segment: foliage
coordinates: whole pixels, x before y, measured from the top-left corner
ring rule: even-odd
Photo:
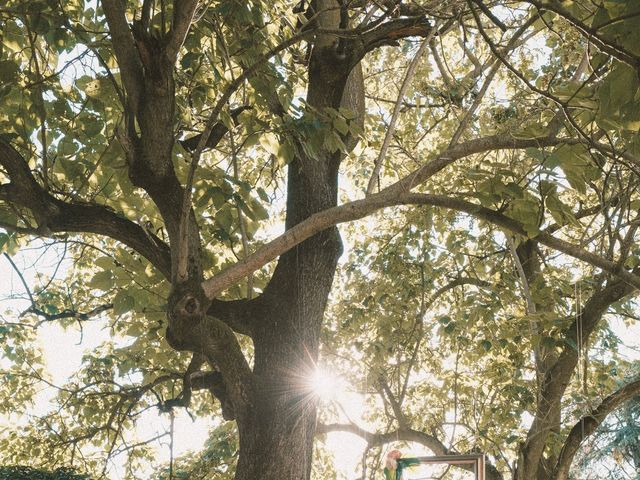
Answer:
[[[636,397],[608,418],[606,422],[598,429],[593,438],[589,440],[580,457],[576,460],[577,474],[585,474],[595,467],[606,468],[607,475],[613,478],[631,477],[633,472],[639,472],[640,462],[640,408],[639,399]]]
[[[315,423],[316,399],[299,385],[299,377],[318,361],[339,373],[363,407],[354,420],[338,399],[320,409],[318,430],[355,432],[368,443],[361,468],[373,478],[384,449],[394,441],[404,448],[417,442],[436,454],[486,451],[492,469],[489,478],[562,478],[560,457],[577,421],[634,379],[638,361],[621,355],[617,324],[636,325],[640,279],[639,207],[640,137],[640,4],[636,2],[479,1],[347,2],[327,30],[314,32],[314,11],[300,12],[310,2],[198,2],[174,58],[163,60],[189,1],[6,0],[0,10],[0,250],[16,275],[12,304],[0,322],[0,343],[3,349],[0,413],[23,415],[19,427],[0,435],[0,459],[5,463],[73,464],[94,475],[107,475],[114,458],[126,465],[127,479],[156,462],[155,438],[138,434],[147,413],[185,407],[195,417],[235,415],[236,423],[218,423],[203,451],[175,460],[173,478],[233,478],[243,436],[262,429],[243,426],[243,419],[268,420],[280,432],[272,447],[299,448],[294,436]],[[106,340],[84,355],[81,368],[63,385],[53,385],[37,345],[41,325],[54,322],[71,334],[94,320],[104,325]],[[633,456],[635,402],[612,414],[597,435],[606,454]],[[185,290],[202,301],[210,284],[218,285],[204,320],[174,314]],[[355,94],[367,108],[341,103],[342,69],[363,69],[364,86]],[[335,477],[326,443],[316,441],[314,478]],[[57,391],[49,411],[32,415],[31,405],[44,385]],[[193,373],[221,375],[223,385],[190,383]],[[338,250],[330,228],[339,223],[345,250],[336,268]],[[327,40],[341,46],[335,58],[318,54]],[[177,281],[186,241],[188,281]],[[208,127],[212,132],[201,153],[195,146]],[[190,337],[168,339],[167,327]],[[156,478],[168,478],[167,464],[155,472]],[[313,452],[300,446],[298,464]],[[120,13],[122,32],[108,11]],[[132,41],[134,57],[125,56],[127,41]],[[280,237],[295,226],[308,230]]]
[[[85,475],[75,473],[74,469],[62,468],[58,468],[51,472],[46,471],[24,466],[2,466],[0,469],[0,479],[5,480],[89,480],[89,477]]]
[[[224,480],[233,478],[235,471],[235,463],[238,451],[237,433],[231,424],[227,423],[211,431],[202,451],[188,454],[178,459],[173,466],[173,479],[187,478],[193,480],[203,479]],[[165,480],[169,478],[169,468],[168,464],[152,478],[159,480]]]

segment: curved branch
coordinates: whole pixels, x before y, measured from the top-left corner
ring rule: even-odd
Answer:
[[[27,161],[9,144],[0,139],[0,164],[6,171],[11,183],[3,185],[0,191],[0,199],[17,206],[28,209],[36,220],[37,226],[32,232],[44,236],[49,236],[54,233],[93,233],[110,237],[124,244],[138,252],[148,260],[166,277],[170,276],[171,264],[169,247],[159,238],[136,223],[102,205],[87,203],[67,203],[55,198],[40,186],[29,169]]]
[[[172,28],[169,34],[168,42],[165,48],[165,54],[170,64],[175,63],[180,49],[183,44],[193,20],[198,4],[198,0],[175,0],[173,8],[173,17]]]
[[[362,45],[358,55],[353,59],[359,61],[363,55],[381,46],[398,44],[398,40],[410,37],[428,37],[433,35],[433,27],[425,16],[414,16],[412,17],[401,17],[389,20],[366,32],[356,39],[357,44]]]
[[[143,83],[143,68],[135,45],[135,41],[131,30],[127,22],[124,6],[124,2],[117,0],[102,0],[101,3],[111,35],[115,54],[120,68],[120,72],[129,98],[129,104],[133,112],[137,112],[139,102]]]
[[[100,305],[86,312],[80,312],[70,309],[66,309],[58,313],[54,314],[47,313],[40,309],[35,305],[26,310],[23,314],[32,313],[43,318],[43,322],[49,322],[61,319],[70,318],[76,319],[78,321],[87,321],[100,314],[113,308],[113,303],[108,303],[106,304]]]
[[[559,138],[545,137],[530,139],[517,139],[508,134],[500,134],[472,140],[458,144],[447,149],[435,158],[394,184],[361,200],[357,200],[316,213],[289,229],[283,234],[260,248],[251,255],[204,282],[202,287],[209,298],[213,298],[225,289],[276,258],[296,245],[319,232],[337,224],[360,219],[380,209],[395,205],[414,203],[407,196],[410,190],[424,182],[458,159],[475,154],[492,150],[529,148],[556,145],[563,142]],[[517,226],[522,232],[522,227]]]
[[[425,17],[412,17],[395,19],[384,23],[373,29],[360,35],[358,29],[348,30],[313,29],[303,30],[263,54],[250,66],[245,69],[225,90],[213,109],[198,144],[193,152],[187,179],[180,218],[177,263],[177,278],[183,281],[187,279],[187,260],[189,255],[187,242],[188,234],[187,224],[188,214],[191,207],[191,192],[195,174],[202,152],[209,141],[211,133],[224,106],[229,100],[234,92],[266,62],[275,55],[298,42],[316,34],[325,33],[329,35],[346,36],[352,35],[355,39],[350,42],[354,52],[351,59],[352,66],[358,63],[366,53],[381,45],[394,44],[397,40],[413,36],[425,36],[430,34],[432,27]],[[209,298],[215,296],[208,294]]]
[[[563,18],[579,30],[582,35],[602,51],[629,65],[640,73],[640,57],[616,42],[606,39],[605,36],[598,32],[598,28],[593,28],[574,16],[557,1],[552,0],[545,2],[537,0],[524,0],[528,3],[534,6],[539,10],[545,10],[555,13]]]
[[[407,441],[419,443],[427,448],[437,455],[445,455],[454,453],[447,448],[440,440],[435,437],[424,432],[408,428],[402,428],[386,433],[372,433],[354,424],[343,424],[335,423],[333,424],[318,424],[316,430],[316,434],[324,434],[332,432],[344,432],[356,435],[364,439],[367,443],[369,447],[375,447],[398,441]]]
[[[439,206],[467,213],[477,218],[487,221],[524,237],[528,236],[522,225],[517,221],[498,212],[467,201],[446,196],[423,194],[407,194],[402,197],[405,204],[412,203]],[[566,241],[555,237],[545,232],[540,232],[535,238],[537,242],[551,248],[592,265],[620,278],[635,288],[640,289],[640,276],[621,268],[618,262],[614,262],[592,253]]]
[[[495,16],[487,6],[480,0],[472,0],[489,19],[504,32],[508,31],[508,28],[499,18]]]
[[[55,233],[92,233],[109,237],[134,250],[147,259],[168,280],[171,276],[171,255],[169,246],[152,232],[104,206],[95,204],[66,203],[53,197],[40,186],[30,171],[27,162],[11,145],[0,140],[0,165],[5,169],[11,183],[0,185],[0,199],[16,206],[28,209],[36,220],[37,226],[32,228],[9,225],[0,223],[0,227],[23,234],[49,236]],[[249,335],[248,321],[251,317],[253,303],[245,300],[233,301],[216,300],[211,304],[208,314],[218,318],[239,333]],[[84,313],[66,311],[58,314],[45,316],[46,320],[72,316],[84,320]],[[42,316],[40,312],[34,310],[33,313]]]
[[[528,433],[526,442],[521,449],[526,462],[518,466],[519,471],[515,478],[530,478],[537,470],[543,457],[546,440],[554,427],[553,416],[549,413],[558,409],[579,360],[578,352],[575,346],[580,342],[587,343],[589,337],[596,327],[609,307],[631,293],[634,290],[621,280],[616,280],[602,289],[595,292],[584,305],[582,312],[564,332],[565,338],[565,344],[553,365],[545,372],[534,419]],[[576,332],[578,324],[582,326],[582,338],[578,340]]]
[[[423,309],[426,313],[437,300],[440,296],[449,291],[459,286],[472,285],[476,286],[480,288],[487,288],[491,287],[491,283],[477,278],[469,277],[458,277],[445,285],[439,288],[427,301]]]
[[[626,385],[605,398],[591,413],[583,417],[575,424],[566,438],[553,473],[550,478],[554,480],[567,480],[570,468],[574,457],[583,441],[594,432],[610,413],[626,402],[639,395],[640,395],[640,379]]]

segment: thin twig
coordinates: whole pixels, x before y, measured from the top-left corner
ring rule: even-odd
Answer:
[[[425,50],[434,34],[437,30],[434,28],[420,46],[409,66],[400,89],[383,143],[377,158],[374,163],[374,168],[371,176],[369,180],[366,192],[368,196],[373,192],[375,185],[379,183],[379,176],[382,163],[385,157],[394,132],[397,120],[401,110],[404,97],[409,86],[415,74],[417,66]]]

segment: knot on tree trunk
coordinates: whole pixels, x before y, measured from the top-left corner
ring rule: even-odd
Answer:
[[[174,286],[169,296],[167,313],[168,319],[168,325],[166,334],[167,342],[174,348],[178,350],[192,350],[198,346],[203,336],[204,320],[211,303],[202,289],[200,282],[196,281],[188,281]]]

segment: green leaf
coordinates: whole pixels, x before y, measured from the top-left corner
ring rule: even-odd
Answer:
[[[554,194],[550,194],[545,199],[545,205],[556,222],[561,226],[568,224],[579,225],[578,221],[573,214],[570,207],[565,204]]]
[[[532,123],[518,129],[515,129],[512,133],[515,138],[522,139],[531,139],[540,138],[548,135],[549,131],[548,126],[540,123]]]
[[[346,151],[346,147],[341,139],[335,132],[331,131],[326,134],[323,145],[329,152],[333,153],[339,151]]]
[[[78,151],[78,144],[74,140],[74,139],[69,136],[65,136],[58,144],[58,154],[64,156],[70,156],[74,154]]]
[[[588,183],[600,177],[600,172],[593,162],[589,153],[585,146],[578,144],[574,145],[563,145],[555,149],[548,158],[547,165],[551,168],[560,167],[564,173],[571,187],[581,193],[586,193],[586,187]]]
[[[81,129],[88,137],[92,137],[96,135],[102,131],[103,127],[103,123],[95,116],[91,115],[83,118],[82,123]]]
[[[510,203],[506,213],[511,218],[515,219],[521,223],[529,238],[535,237],[539,232],[540,205],[538,200],[529,195],[523,198],[515,199]]]
[[[456,328],[456,323],[455,321],[451,321],[445,326],[444,331],[447,334],[452,334]]]
[[[9,240],[9,235],[4,233],[0,233],[0,252],[3,252],[5,249],[5,244],[6,246]]]
[[[280,143],[277,136],[272,132],[268,132],[260,137],[260,143],[267,152],[276,156],[278,155],[280,148]]]
[[[101,268],[106,271],[110,271],[109,270],[114,268],[115,264],[114,259],[111,257],[104,256],[102,257],[98,257],[94,262],[95,265]]]
[[[2,60],[0,63],[0,82],[5,83],[11,83],[17,78],[19,70],[19,66],[15,62],[8,60]]]
[[[257,190],[257,192],[260,198],[263,202],[268,203],[270,202],[270,198],[262,187],[258,187]]]
[[[634,69],[622,63],[618,63],[606,77],[598,91],[600,102],[600,108],[596,117],[597,124],[605,129],[614,130],[628,130],[637,132],[640,128],[640,82]]]
[[[113,310],[115,315],[121,315],[128,312],[133,309],[136,303],[134,298],[126,292],[128,291],[121,290],[115,295],[113,302]]]
[[[226,205],[218,211],[215,216],[215,220],[217,225],[228,234],[232,234],[233,216],[231,208],[227,205]]]
[[[281,165],[286,165],[290,163],[294,159],[295,153],[295,148],[290,142],[286,141],[279,145],[277,152],[277,158],[281,161]]]
[[[114,283],[114,279],[113,275],[111,271],[101,271],[96,273],[88,283],[89,287],[102,290],[107,291],[113,287]]]
[[[350,130],[349,126],[346,120],[339,116],[334,119],[332,123],[334,128],[343,135],[347,135],[347,134]]]

